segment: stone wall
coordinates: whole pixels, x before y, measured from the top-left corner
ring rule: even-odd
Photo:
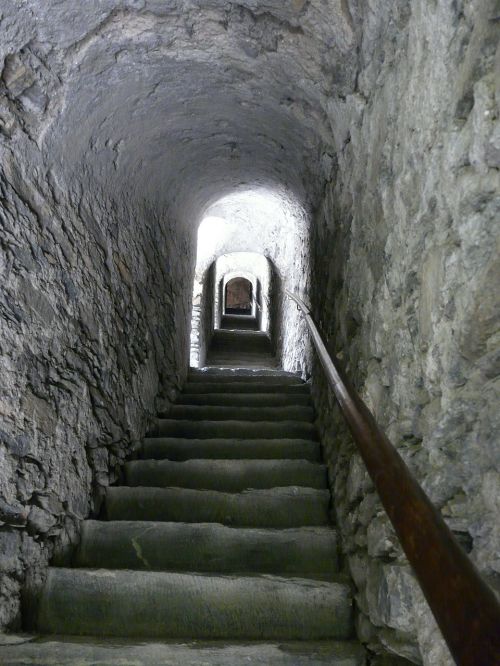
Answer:
[[[199,331],[198,354],[198,359],[199,367],[203,367],[205,363],[205,359],[209,348],[214,329],[214,320],[215,316],[214,307],[214,294],[216,270],[215,264],[212,264],[206,273],[206,276],[203,282],[202,293],[200,303],[200,316]],[[192,317],[192,327],[194,322]]]
[[[332,351],[339,357],[375,415],[476,564],[493,586],[500,579],[498,404],[498,260],[500,204],[500,138],[498,82],[500,78],[498,3],[483,0],[418,2],[371,2],[356,15],[362,32],[357,91],[342,100],[330,100],[329,112],[338,150],[313,235],[314,311]],[[360,459],[318,372],[314,388],[326,449],[346,565],[356,583],[359,635],[375,650],[384,650],[433,666],[452,663]]]
[[[2,372],[0,450],[0,628],[20,626],[20,587],[36,585],[52,555],[61,557],[77,537],[79,520],[98,511],[104,488],[116,480],[123,460],[142,437],[155,410],[155,397],[165,404],[182,381],[187,365],[187,340],[191,279],[194,266],[187,239],[172,236],[168,220],[159,213],[102,192],[96,183],[67,184],[56,172],[47,172],[44,157],[18,127],[10,138],[3,135],[0,150],[0,266],[1,296],[0,343]]]

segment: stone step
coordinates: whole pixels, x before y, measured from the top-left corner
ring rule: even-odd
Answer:
[[[247,367],[258,369],[269,368],[273,368],[278,366],[278,362],[274,356],[270,357],[265,357],[261,356],[254,359],[245,359],[236,361],[227,359],[222,359],[215,357],[211,357],[207,356],[206,364],[214,367],[226,369],[239,368],[243,365]]]
[[[233,351],[218,347],[216,347],[211,349],[207,355],[207,359],[216,357],[221,358],[225,358],[234,362],[236,362],[242,358],[262,357],[266,357],[270,358],[274,356],[270,348],[243,348]],[[245,368],[245,364],[241,364],[238,368]]]
[[[166,459],[180,461],[194,459],[301,459],[317,462],[321,460],[320,444],[314,441],[299,439],[230,439],[226,438],[194,439],[159,437],[147,438],[143,441],[141,454],[143,458],[161,460]]]
[[[221,328],[231,330],[252,330],[257,331],[259,330],[257,318],[256,317],[241,315],[223,315],[221,319]]]
[[[121,487],[110,487],[106,489],[105,504],[105,515],[108,520],[171,521],[194,523],[205,522],[213,522],[225,525],[241,527],[286,528],[308,526],[325,526],[329,524],[329,491],[292,486],[291,487],[256,490],[247,490],[240,493],[228,493],[206,490],[198,490],[179,488]]]
[[[209,351],[223,349],[233,353],[236,357],[242,350],[251,349],[272,350],[272,345],[269,337],[265,332],[244,330],[224,330],[220,329],[215,331],[210,343]]]
[[[223,393],[192,394],[182,393],[177,398],[177,405],[210,405],[231,406],[254,407],[281,407],[297,405],[310,406],[311,402],[310,396],[306,394],[267,393],[261,394]]]
[[[264,344],[248,344],[240,346],[237,348],[228,348],[224,345],[212,345],[206,357],[223,355],[226,357],[236,361],[244,355],[263,355],[272,356],[273,354],[270,344],[268,342]],[[239,369],[248,369],[242,364]],[[278,368],[273,369],[278,371]]]
[[[160,418],[188,420],[203,420],[214,421],[223,420],[254,421],[281,421],[288,420],[297,421],[301,420],[313,422],[314,418],[314,411],[312,407],[299,405],[287,406],[253,406],[203,405],[184,405],[176,404],[171,406],[168,413],[159,413]]]
[[[277,438],[296,438],[317,440],[317,432],[314,425],[305,421],[292,421],[288,420],[276,422],[267,421],[255,422],[241,420],[216,421],[202,420],[198,421],[174,419],[158,419],[156,425],[149,434],[159,436],[190,438],[241,438],[254,439]]]
[[[286,371],[282,369],[264,369],[260,371],[256,371],[252,369],[243,368],[228,370],[204,367],[202,368],[196,368],[190,367],[187,375],[200,376],[211,376],[228,375],[234,377],[257,376],[255,375],[265,376],[296,378],[301,381],[299,373]]]
[[[327,488],[327,466],[300,460],[260,460],[196,459],[182,462],[166,460],[140,460],[127,462],[124,466],[125,484],[129,486],[162,487],[172,487],[215,490],[223,492],[239,492],[246,489],[262,489],[289,486],[300,486],[321,489]]]
[[[188,384],[212,382],[221,383],[233,383],[250,384],[255,383],[270,386],[278,385],[283,386],[299,384],[303,384],[302,380],[296,375],[279,371],[272,370],[264,371],[246,370],[248,371],[230,370],[218,371],[214,370],[189,371],[187,380]]]
[[[335,530],[329,527],[305,527],[293,529],[267,529],[227,527],[216,523],[185,523],[122,521],[111,522],[89,520],[82,523],[81,541],[73,563],[78,567],[116,569],[211,572],[226,573],[262,573],[309,577],[324,577],[334,575],[338,570],[337,539]]]
[[[258,353],[254,354],[248,354],[239,353],[237,357],[233,354],[209,353],[206,358],[206,364],[220,369],[242,368],[242,366],[250,368],[261,369],[267,368],[269,369],[278,367],[278,362],[275,356],[271,354]]]
[[[143,637],[217,639],[283,640],[348,639],[353,635],[352,602],[349,587],[342,583],[270,576],[229,576],[141,571],[50,568],[35,614],[36,626],[40,632],[73,635]]]
[[[20,643],[2,646],[2,662],[4,666],[74,666],[78,665],[107,666],[217,666],[233,666],[241,664],[254,666],[366,666],[366,651],[357,641],[343,641],[258,642],[184,641],[179,643],[155,641],[133,641],[124,639],[96,637],[83,638],[73,637],[69,638],[53,637],[49,639],[38,639],[27,642],[27,638],[23,635]]]
[[[225,330],[218,330],[211,340],[210,350],[217,349],[225,349],[237,355],[243,349],[252,349],[256,348],[263,349],[272,349],[271,341],[265,332],[255,332],[241,329],[233,331]]]
[[[187,382],[184,387],[184,392],[189,394],[200,393],[202,394],[219,393],[264,394],[264,393],[309,394],[309,384],[299,382],[287,384],[268,384],[260,382],[248,382],[244,381],[238,382],[219,382],[216,380],[211,381],[208,379],[205,381]]]

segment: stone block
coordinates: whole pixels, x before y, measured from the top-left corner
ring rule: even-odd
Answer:
[[[57,523],[57,519],[49,512],[37,506],[32,506],[29,513],[28,520],[28,528],[31,534],[44,534],[49,532]]]
[[[370,523],[367,528],[367,546],[369,557],[393,558],[401,553],[401,548],[397,537],[387,515],[384,513],[376,516]]]
[[[370,619],[375,625],[383,627],[387,626],[398,631],[411,635],[415,634],[414,609],[414,592],[417,584],[408,567],[401,565],[383,564],[371,559],[369,565],[366,590]]]

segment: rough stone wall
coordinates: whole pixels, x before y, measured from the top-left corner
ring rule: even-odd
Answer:
[[[200,318],[198,330],[199,331],[198,346],[198,367],[204,367],[206,355],[209,348],[214,329],[214,290],[216,269],[213,263],[207,271],[207,275],[203,282],[202,291],[199,308],[199,314]],[[192,317],[192,328],[195,323]]]
[[[20,625],[20,587],[36,585],[52,555],[62,556],[77,537],[79,520],[98,510],[103,489],[117,479],[122,461],[144,434],[155,411],[156,395],[165,403],[182,380],[187,364],[187,336],[189,297],[184,285],[189,285],[194,265],[186,239],[170,233],[168,220],[144,206],[133,208],[125,198],[115,202],[109,192],[103,194],[95,183],[90,188],[68,184],[53,173],[47,173],[44,157],[18,126],[10,138],[2,135],[0,147],[0,283],[0,346],[2,374],[0,444],[0,628]]]
[[[378,420],[486,578],[495,586],[500,577],[500,475],[498,391],[499,350],[498,263],[500,204],[500,102],[499,6],[487,0],[387,3],[375,0],[356,13],[361,32],[360,68],[357,91],[341,100],[330,100],[329,113],[337,145],[337,162],[318,214],[313,243],[314,311],[332,350],[340,358]],[[357,586],[358,634],[376,650],[384,649],[430,666],[452,663],[364,468],[320,378],[315,387],[346,564]]]

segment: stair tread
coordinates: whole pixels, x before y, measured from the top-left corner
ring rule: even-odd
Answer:
[[[324,577],[332,578],[338,571],[337,544],[337,531],[330,526],[290,528],[286,529],[229,527],[216,523],[155,522],[139,521],[96,521],[88,520],[83,523],[80,543],[75,559],[75,566],[90,568],[107,568],[234,573],[266,573],[313,578]]]
[[[298,376],[288,373],[271,370],[241,372],[240,369],[231,371],[225,370],[217,372],[217,368],[206,371],[194,372],[189,372],[187,381],[189,384],[194,383],[217,383],[221,384],[226,383],[256,383],[264,386],[277,385],[293,385],[298,384],[303,385],[304,383]]]
[[[40,629],[49,633],[61,629],[67,634],[188,638],[194,636],[201,638],[277,639],[304,639],[351,638],[353,632],[351,591],[346,583],[266,575],[252,576],[95,569],[68,569],[51,567],[48,572],[46,583],[36,612]]]
[[[155,437],[144,439],[142,451],[144,458],[185,460],[195,458],[222,458],[224,453],[228,458],[249,460],[258,458],[277,459],[287,458],[304,459],[316,461],[320,460],[320,447],[318,442],[312,440],[289,438],[263,438],[248,439],[234,438],[208,438]]]
[[[248,382],[244,381],[238,382],[218,382],[214,379],[207,378],[207,380],[202,381],[188,382],[184,387],[184,392],[195,393],[219,393],[223,392],[234,393],[294,393],[309,394],[309,385],[300,382],[283,384],[268,384],[260,382]]]
[[[162,487],[169,486],[216,490],[228,492],[237,492],[249,488],[258,489],[289,486],[296,486],[318,488],[327,488],[327,469],[325,465],[315,462],[281,459],[269,460],[255,459],[251,460],[233,459],[192,459],[187,461],[153,460],[140,460],[127,462],[124,467],[126,486],[153,486]]]
[[[87,519],[81,522],[83,526],[101,530],[103,533],[112,528],[146,530],[179,530],[184,529],[190,532],[195,531],[212,531],[217,530],[231,536],[244,534],[250,536],[263,536],[282,540],[286,540],[292,537],[302,537],[306,538],[328,536],[337,532],[336,526],[330,524],[319,526],[304,526],[287,528],[257,527],[248,527],[228,526],[211,522],[203,523],[174,522],[129,520],[119,521],[105,521],[94,519]]]
[[[69,638],[53,637],[46,639],[36,638],[27,642],[27,637],[23,635],[21,644],[2,646],[2,663],[6,666],[46,666],[51,663],[60,666],[74,666],[78,663],[99,664],[110,666],[121,666],[125,663],[137,666],[151,666],[155,664],[166,666],[232,666],[243,663],[249,666],[312,666],[326,665],[333,666],[365,666],[365,651],[357,641],[317,641],[249,643],[220,641],[188,642],[135,641],[115,638],[107,639],[100,636],[82,638],[74,637]]]
[[[318,435],[314,424],[307,421],[294,420],[270,421],[254,421],[231,419],[221,421],[204,419],[199,420],[158,418],[151,434],[166,435],[174,435],[186,437],[203,438],[223,437],[252,439],[256,438],[272,438],[276,436],[281,438],[285,435],[316,440]]]
[[[187,420],[229,420],[244,421],[248,420],[261,422],[295,420],[314,421],[314,411],[312,407],[299,405],[285,406],[245,406],[239,405],[235,406],[225,405],[186,405],[176,404],[171,406],[168,412],[159,414],[159,418]]]
[[[310,406],[311,402],[310,396],[306,394],[274,393],[251,394],[235,393],[181,393],[177,399],[176,405],[204,405],[208,406],[212,405],[247,406],[275,406],[302,405]]]
[[[132,520],[172,521],[191,522],[214,522],[233,525],[253,527],[294,527],[306,525],[329,525],[329,491],[294,486],[261,490],[247,490],[237,493],[228,493],[210,490],[199,490],[184,488],[120,487],[107,487],[105,503],[107,519],[112,520],[126,519]]]

